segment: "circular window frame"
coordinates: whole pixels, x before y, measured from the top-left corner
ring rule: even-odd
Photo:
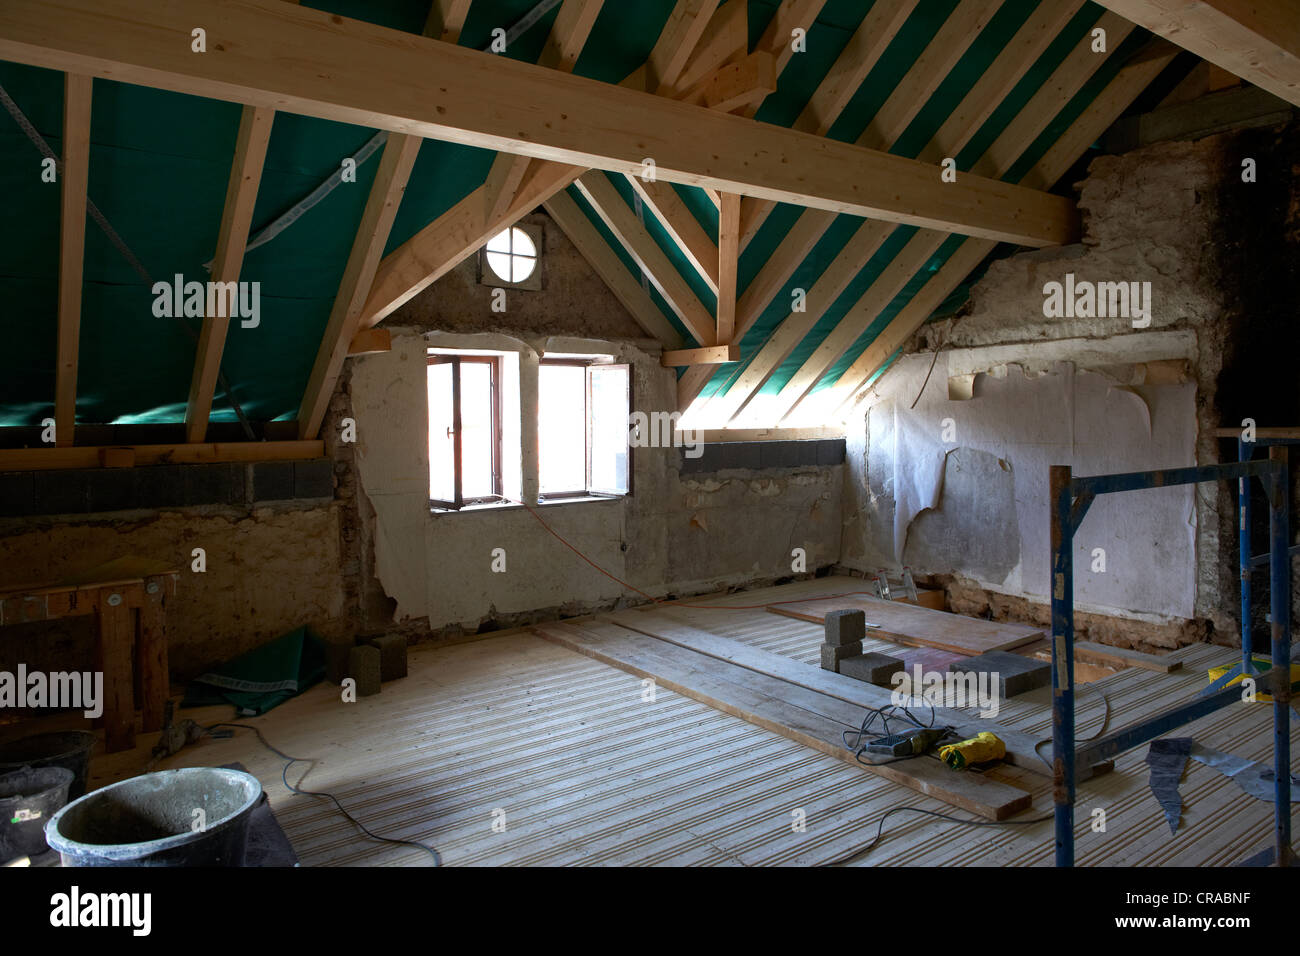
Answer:
[[[497,233],[480,251],[480,283],[491,287],[536,290],[541,290],[542,231],[540,226],[529,223],[516,223]],[[516,281],[501,277],[491,262],[490,256],[508,255],[512,270],[516,259],[531,260],[533,267],[527,276]],[[533,254],[515,252],[516,230],[533,245]],[[490,250],[490,246],[503,236],[508,237],[508,250]]]

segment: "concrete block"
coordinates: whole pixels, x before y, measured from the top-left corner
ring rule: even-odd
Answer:
[[[253,469],[254,500],[259,502],[288,500],[294,497],[294,462],[256,462]]]
[[[745,469],[756,470],[760,468],[762,443],[754,442],[726,442],[716,446],[719,450],[720,458],[717,465],[717,470],[730,469]]]
[[[43,473],[35,484],[35,503],[36,513],[44,515],[70,513],[86,513],[88,506],[88,489],[87,472],[82,470],[52,470]]]
[[[839,646],[856,642],[860,643],[865,637],[865,612],[860,609],[839,609],[828,612],[825,617],[825,644]]]
[[[356,692],[358,697],[369,696],[381,692],[381,653],[378,648],[368,645],[354,646],[350,651],[349,674],[356,682]]]
[[[339,685],[345,677],[349,676],[351,652],[356,643],[350,639],[326,639],[323,641],[327,680]]]
[[[822,669],[837,671],[840,664],[844,659],[854,657],[862,654],[862,643],[860,641],[839,645],[822,644],[820,648]]]
[[[1004,700],[1051,683],[1051,663],[1004,651],[994,651],[951,663],[948,670],[954,673],[981,673],[996,674],[1000,698]]]
[[[26,516],[34,513],[35,501],[35,490],[34,473],[29,472],[0,473],[0,513],[9,516]]]
[[[903,671],[905,666],[902,660],[878,653],[865,653],[857,656],[846,658],[840,662],[839,673],[869,683],[886,687],[891,686],[890,679],[894,674]]]
[[[136,477],[133,469],[125,468],[105,468],[91,473],[88,484],[89,496],[89,511],[94,512],[108,512],[132,509],[136,506]]]
[[[408,672],[407,663],[407,642],[404,636],[398,635],[383,635],[369,640],[368,644],[378,649],[381,654],[381,678],[383,682],[406,677]]]
[[[333,462],[329,458],[293,462],[293,497],[297,499],[332,498],[334,493],[333,476]]]
[[[137,507],[149,509],[179,506],[185,504],[186,493],[184,471],[185,466],[177,465],[154,465],[134,468],[137,491]]]
[[[817,464],[827,466],[842,464],[845,460],[846,443],[844,439],[825,439],[817,441],[818,451],[818,457]]]

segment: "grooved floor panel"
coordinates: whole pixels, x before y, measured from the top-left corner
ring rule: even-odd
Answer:
[[[364,824],[387,836],[433,842],[448,865],[813,865],[840,860],[870,843],[885,812],[900,805],[952,813],[949,807],[662,688],[647,702],[639,679],[526,633],[508,633],[460,645],[412,647],[409,678],[387,684],[380,695],[345,705],[334,685],[321,685],[263,717],[244,719],[286,753],[312,759],[292,767],[288,779],[310,789],[332,791]],[[1227,778],[1192,760],[1180,789],[1185,803],[1180,831],[1172,838],[1147,783],[1144,746],[1118,757],[1115,771],[1079,786],[1076,857],[1081,865],[1230,865],[1271,840],[1272,805],[1247,797]],[[282,762],[244,730],[231,740],[203,740],[161,766],[213,765],[238,760],[258,776],[304,865],[425,866],[430,858],[418,850],[366,840],[324,800],[290,794],[280,780]],[[859,862],[863,865],[1051,865],[1053,857],[1052,823],[972,829],[930,817],[898,812],[885,820],[883,840]],[[1205,669],[1233,657],[1229,649],[1200,645],[1177,652],[1185,667],[1172,675],[1129,669],[1087,686],[1079,700],[1079,738],[1096,734],[1108,710],[1112,729],[1177,702],[1206,684]],[[694,626],[815,665],[821,628],[758,609],[725,612],[677,608]],[[1212,714],[1176,732],[1257,761],[1270,758],[1270,707],[1244,704]],[[1004,703],[998,721],[1045,738],[1050,732],[1049,690],[1038,690]],[[844,590],[844,579],[822,579],[689,603],[745,605]],[[138,771],[157,735],[144,734],[135,751],[95,758],[93,785]],[[1016,820],[1050,814],[1050,783],[1026,771],[1007,766],[998,772],[1034,793],[1034,806]],[[202,722],[229,719],[229,708],[207,708],[191,715]],[[1094,808],[1106,812],[1106,832],[1091,831]],[[494,810],[504,811],[505,831],[493,831]],[[796,810],[803,810],[804,831],[793,828]]]

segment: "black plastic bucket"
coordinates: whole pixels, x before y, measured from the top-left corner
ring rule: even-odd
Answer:
[[[64,866],[91,867],[126,866],[242,866],[251,813],[263,793],[259,781],[249,773],[219,768],[186,768],[141,775],[97,790],[64,807],[45,825],[48,845],[59,851]]]
[[[74,800],[85,794],[90,756],[97,741],[95,734],[83,731],[70,731],[42,734],[26,737],[4,744],[0,744],[0,774],[24,768],[62,767],[71,771],[75,777],[68,794],[68,800]]]
[[[59,767],[46,767],[38,769],[29,768],[0,774],[0,863],[25,856],[33,857],[46,852],[47,846],[44,831],[45,823],[67,803],[69,790],[74,778],[72,771]]]

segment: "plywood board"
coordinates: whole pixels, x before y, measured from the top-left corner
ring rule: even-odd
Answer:
[[[973,656],[995,650],[1009,650],[1043,638],[1043,631],[1026,625],[982,620],[894,601],[884,601],[865,595],[849,595],[770,605],[768,611],[821,625],[830,611],[841,609],[863,609],[869,625],[878,625],[870,634],[875,637],[907,645],[933,647]]]
[[[661,686],[854,765],[933,798],[992,820],[1003,820],[1031,806],[1031,794],[990,778],[955,773],[931,756],[875,766],[860,765],[844,743],[843,732],[858,729],[867,710],[684,648],[649,639],[612,623],[577,625],[557,623],[534,626],[537,635],[600,661],[654,681]]]

